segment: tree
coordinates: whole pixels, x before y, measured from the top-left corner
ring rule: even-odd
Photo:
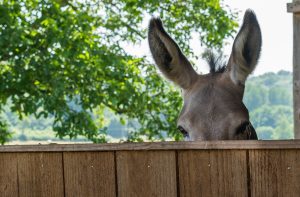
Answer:
[[[274,106],[275,105],[271,106],[265,105],[251,112],[250,111],[250,115],[252,123],[254,127],[260,127],[267,126],[275,128],[282,119],[283,117],[290,120],[290,122],[292,122],[292,118],[293,110],[291,107],[287,106],[280,106],[282,105]]]
[[[157,74],[154,66],[144,57],[134,57],[128,54],[122,47],[125,42],[137,44],[146,37],[146,28],[142,29],[141,25],[145,16],[156,14],[164,20],[166,28],[177,41],[187,55],[197,57],[196,53],[189,50],[188,45],[192,32],[198,32],[202,44],[208,47],[221,48],[223,39],[231,36],[236,26],[236,14],[222,7],[219,0],[157,1],[117,0],[105,0],[101,1],[91,0],[0,0],[0,111],[7,102],[11,101],[11,111],[18,113],[19,118],[33,114],[36,118],[54,116],[53,129],[57,132],[57,136],[61,138],[65,136],[72,138],[82,135],[95,142],[105,142],[105,132],[104,125],[94,120],[94,111],[100,112],[96,115],[104,118],[103,109],[107,108],[130,119],[137,119],[141,127],[140,131],[131,135],[132,140],[138,139],[140,135],[145,135],[151,140],[162,138],[161,130],[176,139],[181,137],[176,130],[176,118],[182,103],[178,91],[172,86],[166,84]],[[1,136],[6,133],[6,129],[1,129]]]
[[[278,122],[279,123],[275,129],[275,131],[272,136],[273,139],[293,139],[293,123],[284,116],[282,116]]]
[[[3,120],[0,116],[0,144],[4,144],[11,136],[11,133],[9,132],[8,131],[7,125],[5,121],[3,121]]]
[[[274,129],[272,127],[268,126],[264,126],[260,127],[257,127],[256,129],[258,136],[259,139],[270,140],[271,140],[273,135],[274,135]]]
[[[248,109],[252,111],[262,106],[263,105],[268,104],[268,93],[267,89],[262,86],[255,84],[247,83],[246,86],[245,90],[245,94],[244,101]]]
[[[269,100],[271,104],[278,105],[285,105],[292,106],[292,91],[289,89],[285,87],[279,87],[275,86],[269,89]]]

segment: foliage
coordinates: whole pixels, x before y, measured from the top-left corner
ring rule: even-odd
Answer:
[[[8,127],[6,122],[0,119],[0,144],[3,144],[11,138],[11,134],[8,130]]]
[[[153,140],[163,137],[161,131],[166,131],[167,135],[173,137],[177,140],[181,137],[176,131],[176,118],[182,101],[178,92],[174,87],[167,85],[156,73],[155,67],[149,63],[145,57],[134,57],[128,54],[122,47],[125,43],[137,44],[146,37],[146,28],[141,28],[145,17],[152,15],[159,15],[165,22],[165,26],[183,49],[190,56],[198,56],[195,52],[189,50],[188,45],[192,32],[197,32],[203,45],[218,48],[222,46],[223,39],[231,36],[237,25],[234,21],[236,14],[222,7],[219,0],[198,0],[178,1],[170,0],[166,1],[110,0],[99,1],[93,0],[0,0],[0,110],[11,100],[11,111],[17,113],[20,119],[33,114],[36,118],[46,118],[50,116],[54,118],[53,128],[59,138],[66,136],[73,138],[82,135],[95,142],[106,142],[106,129],[100,120],[105,119],[103,109],[108,108],[114,112],[130,119],[136,119],[141,126],[139,132],[132,134],[130,140],[139,140],[141,135],[146,135],[148,139]],[[2,126],[1,135],[6,133],[6,127]],[[98,113],[95,121],[94,113],[98,108]]]
[[[270,73],[255,77],[250,77],[247,83],[244,100],[249,102],[245,102],[250,112],[250,119],[256,130],[260,139],[289,139],[293,138],[293,118],[291,97],[292,95],[292,76],[291,72],[281,71],[276,74]],[[33,116],[24,117],[23,120],[19,120],[15,113],[10,112],[8,108],[9,106],[4,107],[5,112],[3,115],[2,120],[7,122],[10,127],[10,129],[13,133],[12,140],[21,141],[31,140],[44,141],[49,140],[56,141],[55,135],[52,129],[52,125],[54,117],[43,118],[37,119]],[[96,109],[93,118],[97,125],[101,125],[106,128],[107,135],[105,139],[111,142],[121,141],[126,140],[131,131],[139,130],[141,125],[139,123],[136,119],[128,119],[123,115],[114,114],[113,111],[106,109]],[[273,98],[264,96],[270,95],[271,90],[276,96],[276,90],[280,93],[283,87],[285,87],[286,92],[277,103],[272,102]],[[256,86],[259,89],[264,89],[266,94],[253,95],[257,93],[252,87]],[[263,101],[260,106],[251,101],[253,97]],[[78,136],[77,139],[71,141],[87,141],[83,136]],[[265,82],[270,81],[270,77],[274,80],[273,85]],[[136,141],[146,139],[140,136],[137,136]],[[166,132],[161,132],[161,134],[166,139]],[[102,117],[97,115],[103,113],[105,118]],[[74,102],[71,107],[76,108]],[[100,110],[104,110],[101,112],[97,112]],[[286,73],[283,76],[282,73]],[[63,140],[69,140],[65,138]]]
[[[256,129],[258,133],[258,137],[261,139],[289,139],[293,138],[293,117],[292,94],[292,73],[285,71],[279,71],[277,74],[273,73],[267,73],[261,76],[251,78],[247,81],[244,100],[245,104],[250,112],[250,118],[253,125]]]

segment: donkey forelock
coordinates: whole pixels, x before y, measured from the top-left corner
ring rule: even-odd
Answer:
[[[210,73],[205,75],[198,75],[173,39],[165,31],[161,20],[157,18],[151,19],[149,26],[148,36],[149,46],[155,62],[162,73],[166,77],[182,88],[184,105],[177,122],[179,130],[183,133],[183,135],[191,140],[215,140],[238,139],[257,139],[256,133],[249,120],[249,114],[247,109],[243,103],[244,84],[249,74],[254,70],[260,56],[261,44],[261,31],[255,15],[253,11],[247,10],[245,14],[242,26],[237,35],[234,41],[230,57],[227,63],[219,56],[210,51],[206,51],[203,56],[210,67]]]
[[[226,71],[226,64],[227,64],[223,58],[222,54],[219,54],[215,53],[211,50],[206,50],[203,55],[203,57],[206,61],[210,69],[210,73],[222,73]]]

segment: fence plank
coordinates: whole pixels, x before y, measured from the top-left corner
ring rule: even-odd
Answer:
[[[168,197],[177,196],[176,185],[176,162],[175,151],[117,151],[117,163],[118,185],[118,192],[119,196],[138,197],[142,196],[145,197],[151,196],[160,197]]]
[[[292,150],[249,150],[249,158],[251,187],[252,195],[265,197],[272,196],[281,196],[298,197],[300,193],[300,151]]]
[[[27,197],[41,197],[45,196],[49,197],[51,196],[55,197],[64,196],[63,180],[62,159],[62,153],[18,153],[17,157],[18,159],[18,170],[19,192],[19,197]]]
[[[248,196],[247,177],[247,162],[246,151],[240,150],[214,150],[210,151],[206,150],[200,151],[179,151],[178,154],[179,181],[180,189],[180,197],[189,196],[231,196],[229,197],[238,196]]]
[[[1,171],[0,176],[0,192],[1,196],[6,197],[12,196],[13,194],[17,196],[18,195],[18,191],[17,172],[17,154],[11,153],[1,153],[0,156],[0,167]]]
[[[0,146],[0,153],[3,152],[80,152],[115,151],[135,150],[139,151],[144,150],[213,150],[211,149],[218,150],[222,149],[226,150],[230,149],[235,150],[258,149],[300,149],[300,140],[266,140],[268,141],[260,140],[235,140],[231,141],[227,140],[228,141],[202,141],[180,142],[154,142],[132,143],[117,143],[95,144],[62,144],[40,145],[10,145]]]
[[[65,184],[65,188],[66,196],[72,197],[79,196],[89,197],[90,196],[99,196],[112,197],[116,196],[115,175],[114,152],[81,152],[77,153],[73,152],[65,152],[64,155],[64,162]]]

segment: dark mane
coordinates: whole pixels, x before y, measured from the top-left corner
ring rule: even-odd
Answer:
[[[208,64],[210,68],[210,73],[221,73],[225,72],[226,68],[226,62],[224,60],[223,54],[217,54],[210,50],[206,50],[203,54],[203,57],[204,59]]]

